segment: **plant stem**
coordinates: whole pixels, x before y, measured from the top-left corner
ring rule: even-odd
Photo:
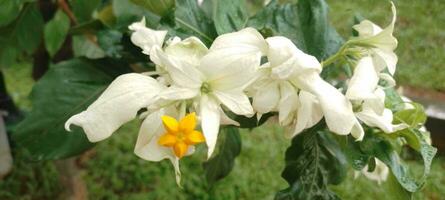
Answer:
[[[351,43],[347,42],[337,51],[337,53],[325,60],[321,62],[321,64],[323,68],[330,65],[331,64],[337,61],[340,57],[344,56],[344,53],[347,48],[350,44]]]

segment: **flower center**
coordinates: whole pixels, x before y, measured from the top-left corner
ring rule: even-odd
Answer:
[[[201,87],[200,89],[202,93],[210,93],[211,91],[211,87],[209,83],[205,82],[203,82]]]

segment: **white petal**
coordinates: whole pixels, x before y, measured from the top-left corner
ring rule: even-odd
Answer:
[[[206,46],[202,43],[202,41],[195,37],[190,37],[178,42],[173,43],[165,48],[165,54],[166,54],[177,59],[181,59],[187,61],[192,65],[194,66],[198,66],[202,57],[206,54],[207,54],[208,50]]]
[[[353,26],[353,30],[354,28],[358,33],[360,37],[370,37],[375,35],[381,32],[382,30],[382,28],[372,22],[368,20],[364,20],[360,22],[360,23]]]
[[[375,157],[376,165],[374,171],[370,172],[368,172],[368,166],[364,166],[366,167],[362,169],[361,173],[366,177],[371,180],[376,181],[380,184],[382,182],[386,181],[389,174],[389,169],[383,162],[376,158]]]
[[[372,50],[374,54],[373,57],[373,58],[377,71],[380,72],[384,69],[387,68],[391,75],[394,75],[396,68],[396,66],[398,59],[397,55],[392,51],[385,50],[383,49],[373,48]]]
[[[178,114],[166,113],[163,109],[147,116],[142,123],[140,128],[139,133],[134,151],[137,156],[143,159],[150,161],[158,162],[164,159],[169,159],[174,167],[175,171],[176,179],[177,184],[180,185],[181,173],[179,167],[179,159],[175,155],[172,148],[165,147],[158,144],[159,138],[165,131],[162,122],[161,118],[164,114],[168,114],[170,116],[175,116]]]
[[[65,124],[65,129],[70,130],[70,125],[74,124],[83,128],[88,138],[92,142],[96,142],[104,139],[108,137],[122,125],[134,118],[140,109],[146,107],[155,101],[155,96],[158,95],[163,86],[157,83],[156,80],[150,77],[134,73],[122,75],[115,79],[99,98],[84,111],[71,117]]]
[[[297,91],[288,81],[284,81],[279,84],[280,88],[280,98],[278,107],[279,115],[279,123],[282,125],[286,125],[290,124],[293,120],[295,115],[296,115],[297,108],[299,107],[299,99]]]
[[[300,90],[299,97],[300,105],[298,109],[297,119],[293,133],[290,137],[293,137],[300,133],[305,129],[309,128],[313,126],[319,122],[322,119],[323,115],[320,105],[316,97],[310,93],[302,90],[301,92]]]
[[[186,60],[182,59],[177,59],[166,54],[159,49],[157,49],[156,53],[165,69],[169,74],[174,83],[175,84],[182,87],[195,88],[200,88],[202,83],[203,77],[200,71],[191,64]]]
[[[364,133],[365,135],[363,128],[360,123],[357,119],[354,119],[354,126],[352,127],[351,134],[355,139],[356,137],[356,141],[362,141],[364,137]]]
[[[153,46],[157,46],[162,47],[163,42],[167,33],[167,31],[158,31],[147,28],[145,22],[145,18],[144,16],[140,22],[136,22],[130,25],[129,29],[135,32],[132,33],[130,40],[131,38],[132,43],[139,47],[143,50],[143,53],[149,55],[150,51]]]
[[[166,89],[160,92],[159,97],[163,99],[170,100],[181,100],[190,99],[195,97],[199,95],[200,91],[199,88],[187,88],[175,86],[171,86]]]
[[[205,76],[207,81],[211,84],[212,89],[223,90],[244,89],[251,83],[256,80],[257,75],[257,69],[260,65],[261,57],[260,51],[253,54],[246,53],[245,49],[239,48],[225,48],[223,49],[213,50],[203,57],[199,69]]]
[[[218,100],[230,110],[236,114],[239,115],[253,115],[254,113],[253,109],[248,98],[244,93],[243,91],[237,90],[234,90],[230,91],[213,91],[213,93]]]
[[[396,82],[392,76],[386,73],[380,73],[379,76],[380,79],[386,81],[387,85],[386,86],[387,88],[391,88],[396,86]]]
[[[362,100],[367,99],[374,98],[374,92],[378,84],[379,78],[377,73],[374,67],[373,62],[371,57],[364,57],[360,59],[355,69],[352,77],[348,84],[348,89],[346,93],[346,98],[353,100]]]
[[[253,98],[253,102],[252,105],[255,110],[259,113],[267,113],[273,111],[277,108],[279,101],[280,96],[279,89],[278,85],[276,81],[272,81],[264,85],[262,88],[258,88]]]
[[[266,38],[266,40],[269,46],[268,52],[267,54],[269,62],[273,69],[273,74],[282,79],[286,79],[291,76],[295,76],[296,74],[300,74],[307,70],[314,70],[321,73],[321,65],[315,57],[304,53],[295,46],[292,41],[284,37],[278,36]]]
[[[357,117],[367,125],[371,127],[376,127],[380,129],[384,132],[386,133],[390,133],[407,128],[409,126],[405,124],[401,124],[393,125],[392,123],[393,119],[393,115],[391,110],[387,109],[384,110],[382,115],[379,115],[376,113],[370,108],[363,106],[362,111],[357,113],[356,114]]]
[[[219,131],[220,121],[220,117],[219,106],[215,99],[212,98],[206,95],[201,96],[200,105],[200,111],[201,125],[208,149],[208,158],[210,158],[215,148]]]
[[[318,99],[320,103],[328,128],[333,132],[341,135],[345,135],[349,134],[354,124],[355,117],[352,109],[352,105],[346,97],[334,87],[322,79],[316,72],[305,74],[295,80],[299,86],[304,90],[308,91],[315,95]]]
[[[265,54],[267,50],[267,45],[264,39],[260,33],[255,29],[249,27],[236,32],[224,34],[217,37],[213,43],[210,49],[213,50],[232,48],[234,47],[239,49],[243,49],[243,52],[250,54],[257,54],[257,52],[261,52],[261,54]]]
[[[221,108],[220,106],[219,108],[220,116],[221,120],[220,118],[220,124],[223,125],[229,125],[240,126],[239,122],[236,121],[228,117],[225,113]]]

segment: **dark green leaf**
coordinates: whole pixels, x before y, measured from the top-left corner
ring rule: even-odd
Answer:
[[[121,45],[122,33],[118,31],[114,30],[105,30],[98,32],[97,36],[99,45],[104,51],[107,56],[115,58],[120,58],[122,57],[121,52],[123,50],[123,46]]]
[[[358,171],[363,169],[368,163],[370,156],[361,151],[359,142],[355,141],[355,140],[356,139],[351,136],[343,137],[345,136],[339,136],[338,135],[337,140],[341,146],[344,153],[348,161],[352,167],[353,169]]]
[[[19,15],[20,11],[20,5],[17,1],[13,0],[4,0],[0,1],[0,27],[7,25],[10,23]]]
[[[333,192],[328,189],[328,184],[335,184],[341,182],[346,172],[345,164],[346,160],[340,149],[339,144],[329,134],[331,133],[320,131],[325,127],[323,122],[305,131],[294,138],[291,145],[286,152],[286,166],[281,176],[288,182],[290,188],[280,191],[274,199],[339,199]]]
[[[60,10],[58,10],[54,16],[52,20],[51,20],[45,25],[44,30],[44,36],[45,46],[47,50],[51,57],[55,55],[62,45],[65,40],[67,34],[70,27],[70,22],[69,17]]]
[[[31,98],[33,103],[32,110],[24,120],[18,126],[12,137],[14,142],[20,146],[26,148],[31,154],[31,160],[37,160],[58,159],[76,155],[93,146],[87,139],[85,135],[81,129],[76,129],[70,133],[64,130],[64,122],[73,115],[80,112],[93,102],[117,75],[126,72],[126,68],[123,68],[124,64],[106,60],[99,60],[95,61],[84,59],[75,59],[66,62],[62,62],[51,68],[40,81],[36,83],[31,94]]]
[[[93,11],[96,10],[99,5],[101,1],[102,0],[73,0],[75,1],[71,1],[70,4],[71,6],[78,23],[83,23],[91,20],[93,15]]]
[[[412,197],[412,193],[405,190],[400,184],[397,180],[393,173],[389,173],[388,178],[385,184],[387,187],[387,194],[386,198],[388,199],[395,200],[410,200]]]
[[[207,183],[211,186],[218,181],[222,179],[228,175],[231,171],[233,167],[235,162],[235,158],[240,154],[241,150],[241,139],[238,128],[233,127],[226,127],[221,130],[219,134],[217,147],[215,153],[216,155],[204,163],[205,174],[207,181]]]
[[[248,11],[244,0],[214,0],[213,4],[215,13],[213,13],[213,18],[217,32],[220,35],[226,33],[237,31],[245,27],[248,19]]]
[[[310,54],[315,56],[320,60],[326,59],[337,51],[344,41],[329,23],[328,18],[328,7],[324,0],[300,0],[297,5],[288,3],[286,4],[279,4],[277,0],[272,0],[266,7],[252,18],[248,23],[248,25],[256,28],[265,36],[281,35],[289,38],[296,44],[298,48]]]
[[[152,13],[147,11],[141,7],[138,6],[132,3],[128,0],[113,0],[113,11],[116,18],[116,28],[118,29],[122,29],[120,28],[127,30],[128,25],[137,21],[140,21],[143,15],[146,19],[146,25],[153,28],[157,27],[158,23],[159,23],[160,17]]]
[[[95,33],[100,30],[103,29],[104,26],[100,20],[94,19],[96,20],[91,20],[87,22],[82,23],[72,27],[71,28],[68,32],[72,35],[91,34]]]
[[[234,117],[232,118],[240,124],[239,128],[254,128],[260,126],[266,122],[269,118],[275,115],[275,113],[267,113],[261,116],[262,117],[258,120],[257,116],[248,117],[239,115],[236,115],[232,113],[229,114]]]
[[[144,8],[151,12],[152,12],[160,16],[164,16],[168,14],[169,14],[169,12],[173,11],[175,6],[175,0],[130,0],[131,2]],[[179,0],[182,1],[184,0]]]
[[[15,22],[14,27],[11,34],[11,38],[16,38],[17,45],[21,50],[26,52],[30,54],[37,48],[41,41],[43,29],[43,19],[35,3],[26,5],[22,12]]]
[[[210,45],[211,43],[217,35],[214,25],[211,19],[209,19],[201,8],[197,4],[197,0],[176,0],[176,7],[174,15],[166,16],[161,21],[164,28],[169,29],[171,34],[184,38],[191,36],[195,36],[201,39],[205,44]]]

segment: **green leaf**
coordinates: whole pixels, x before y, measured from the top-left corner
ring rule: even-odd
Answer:
[[[52,19],[45,25],[44,30],[44,36],[45,46],[47,50],[51,57],[53,57],[61,47],[64,42],[69,30],[70,26],[70,22],[69,17],[60,10],[58,10]]]
[[[389,142],[382,137],[370,132],[365,135],[364,141],[360,143],[362,152],[377,158],[387,165],[391,170],[394,175],[403,188],[410,192],[415,192],[419,190],[423,185],[430,170],[432,160],[436,152],[435,148],[428,145],[422,145],[422,148],[419,149],[424,160],[424,172],[421,178],[417,180],[410,174],[407,167],[402,163],[400,158]]]
[[[27,4],[20,15],[16,20],[13,26],[14,26],[11,32],[10,37],[11,39],[16,41],[18,46],[21,51],[24,51],[30,54],[37,48],[40,43],[43,30],[43,19],[35,3]]]
[[[361,170],[367,165],[369,160],[370,160],[370,156],[362,152],[360,148],[360,142],[358,142],[351,136],[337,136],[337,140],[341,146],[344,153],[346,157],[348,162],[354,170],[360,171]]]
[[[320,123],[315,126],[307,130],[293,138],[291,146],[286,150],[286,166],[281,176],[290,184],[288,188],[277,193],[274,199],[339,199],[333,192],[328,189],[328,184],[336,184],[342,181],[346,173],[345,163],[346,159],[340,149],[340,145],[331,136],[332,133],[320,131],[325,128],[324,123]]]
[[[137,21],[140,21],[143,15],[146,19],[146,22],[148,27],[152,27],[153,28],[157,27],[159,23],[160,17],[150,12],[148,12],[144,9],[132,3],[128,0],[113,0],[113,11],[116,18],[116,28],[128,30],[128,25]]]
[[[83,23],[91,20],[93,16],[93,12],[96,10],[99,5],[101,1],[102,0],[73,0],[75,1],[70,1],[70,5],[72,6],[72,9],[76,18],[78,23]]]
[[[123,35],[121,32],[114,30],[103,30],[98,32],[97,36],[99,45],[104,51],[107,56],[115,58],[120,58],[122,57],[121,52],[123,49],[121,42]]]
[[[196,0],[177,0],[174,15],[168,16],[164,16],[161,21],[162,28],[168,29],[170,34],[175,35],[179,37],[184,38],[191,36],[195,36],[201,39],[205,44],[210,45],[211,43],[217,35],[214,25],[211,19],[208,18],[204,12],[198,5]]]
[[[226,127],[221,130],[219,134],[217,147],[216,149],[215,156],[210,159],[204,163],[205,174],[207,182],[210,186],[214,185],[218,181],[222,179],[228,175],[234,167],[235,159],[241,152],[241,139],[240,134],[238,128],[234,127]]]
[[[73,51],[75,56],[78,57],[84,56],[88,58],[94,59],[101,58],[105,57],[105,52],[95,43],[90,40],[85,36],[81,35],[77,36],[73,36]]]
[[[328,7],[324,0],[300,0],[297,5],[288,3],[284,4],[279,4],[277,0],[272,0],[266,7],[249,20],[248,25],[257,28],[265,37],[279,35],[287,37],[295,43],[299,49],[316,57],[320,60],[326,59],[337,51],[344,41],[329,23],[328,18]]]
[[[385,107],[392,110],[393,112],[397,112],[404,109],[405,107],[404,101],[394,88],[386,88],[385,90],[384,88],[385,94]]]
[[[74,59],[68,61],[62,62],[52,67],[34,87],[31,94],[31,98],[33,103],[32,110],[22,122],[18,126],[16,130],[12,135],[13,141],[30,152],[32,160],[39,160],[58,159],[76,155],[93,146],[87,139],[83,131],[79,128],[70,133],[64,130],[64,124],[69,117],[82,111],[88,107],[109,84],[116,76],[127,71],[123,68],[124,64],[115,61],[101,60]]]
[[[233,113],[228,114],[237,122],[240,124],[239,128],[247,128],[251,129],[260,126],[265,123],[268,119],[276,114],[277,113],[267,113],[261,116],[262,117],[258,120],[257,116],[248,117],[240,115],[237,115]]]
[[[174,10],[175,4],[175,0],[130,0],[131,2],[144,8],[151,12],[152,12],[160,16],[164,16],[168,14]],[[184,0],[179,0],[182,1]]]
[[[413,128],[416,128],[417,126],[425,124],[426,120],[427,120],[427,116],[424,110],[423,106],[417,103],[411,103],[411,106],[412,104],[414,108],[410,109],[405,109],[394,113],[394,123],[398,124],[399,123],[404,123],[408,125]]]
[[[10,23],[19,15],[20,11],[20,4],[15,0],[3,0],[1,1],[0,2],[0,27],[7,25]]]
[[[393,173],[389,173],[388,178],[385,184],[387,188],[387,194],[386,198],[388,199],[397,200],[407,200],[412,199],[412,193],[405,190],[399,183],[395,177]]]
[[[213,4],[214,8],[213,19],[215,24],[216,30],[219,35],[226,33],[237,31],[245,27],[249,16],[245,0],[214,0]]]

